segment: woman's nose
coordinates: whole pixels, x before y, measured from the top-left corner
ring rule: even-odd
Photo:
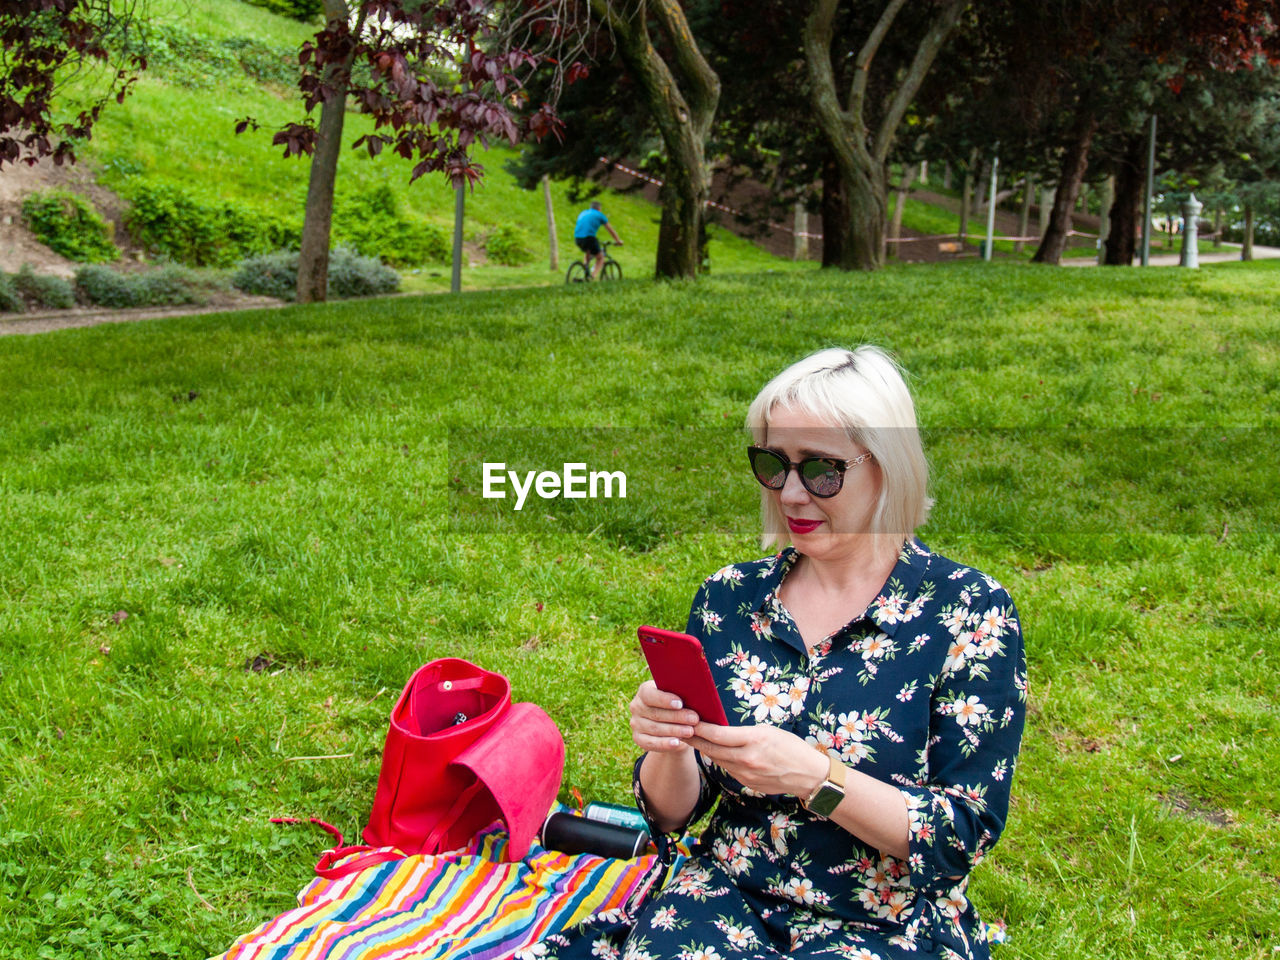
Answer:
[[[788,470],[785,482],[780,494],[780,501],[789,504],[802,504],[808,502],[810,495],[801,482],[798,469],[792,469]]]

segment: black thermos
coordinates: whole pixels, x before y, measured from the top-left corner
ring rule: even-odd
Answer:
[[[649,834],[645,831],[594,820],[568,813],[557,812],[551,814],[544,823],[541,832],[543,846],[547,849],[571,854],[588,853],[606,857],[632,859],[640,855],[649,841]]]

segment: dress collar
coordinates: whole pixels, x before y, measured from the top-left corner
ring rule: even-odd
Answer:
[[[856,623],[865,619],[873,623],[887,636],[894,636],[899,625],[913,616],[902,616],[909,610],[933,555],[924,543],[913,537],[904,542],[894,567],[883,585],[863,613],[849,623]],[[758,613],[772,613],[765,608],[770,606],[786,574],[794,567],[800,556],[794,546],[788,545],[773,558],[771,563],[761,571],[761,577],[752,608]]]

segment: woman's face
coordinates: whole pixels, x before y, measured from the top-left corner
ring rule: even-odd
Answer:
[[[783,489],[769,492],[782,513],[793,543],[799,552],[814,559],[837,560],[858,548],[859,535],[871,534],[871,523],[880,490],[880,470],[873,458],[847,468],[840,492],[829,498],[814,497],[802,484],[797,469],[789,471]],[[868,452],[853,442],[842,428],[834,427],[805,412],[776,408],[770,415],[763,445],[784,455],[794,463],[807,457],[821,456],[850,461]]]

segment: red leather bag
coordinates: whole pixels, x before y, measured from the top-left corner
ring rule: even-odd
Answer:
[[[482,829],[497,819],[506,824],[509,840],[504,854],[509,861],[523,858],[558,794],[566,751],[559,730],[547,714],[532,703],[512,703],[509,680],[461,659],[447,658],[428,663],[413,674],[392,711],[373,808],[362,838],[375,847],[394,846],[408,854],[433,854],[462,847]]]

